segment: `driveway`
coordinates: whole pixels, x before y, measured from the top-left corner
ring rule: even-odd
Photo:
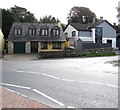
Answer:
[[[46,59],[39,60],[32,58],[34,59],[26,59],[28,60],[20,59],[15,59],[3,60],[2,63],[3,68],[2,75],[2,86],[6,88],[10,89],[21,94],[25,95],[53,108],[118,108],[118,66],[111,63],[110,62],[118,60],[118,56],[115,56],[111,57],[106,57],[84,58],[78,58]]]

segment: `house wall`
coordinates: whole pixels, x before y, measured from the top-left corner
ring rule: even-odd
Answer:
[[[103,29],[103,37],[106,38],[116,38],[116,30],[106,22],[105,21],[103,22],[97,26],[95,27],[102,27]]]
[[[70,45],[75,46],[76,48],[77,44],[77,40],[79,39],[78,34],[78,30],[76,30],[73,26],[69,25],[68,26],[64,32],[64,33],[68,33],[68,36],[65,38],[70,38]],[[72,37],[72,31],[75,31],[76,32],[76,36]]]
[[[103,28],[103,32],[102,43],[107,43],[107,40],[112,40],[112,47],[115,48],[116,48],[116,30],[106,22],[105,21],[103,22],[97,26],[95,27],[102,27]],[[93,41],[95,44],[95,28],[92,28],[92,35]]]
[[[38,52],[43,51],[63,51],[65,48],[65,42],[62,42],[61,45],[61,49],[52,49],[52,42],[49,42],[47,43],[48,49],[41,49],[41,42],[39,42],[38,45]]]
[[[80,37],[82,36],[79,37],[83,42],[88,43],[93,43],[93,41],[92,37]]]
[[[87,37],[91,37],[91,32],[87,31],[79,31],[78,34],[78,36]]]
[[[95,42],[95,28],[90,29],[92,30],[92,40],[94,44]]]
[[[72,36],[72,31],[75,31],[76,32],[76,36],[78,36],[78,30],[76,30],[73,26],[69,25],[68,26],[65,30],[64,33],[68,33],[68,38],[71,38]]]
[[[30,42],[26,42],[25,45],[25,53],[31,53],[31,43]]]
[[[8,54],[13,54],[13,49],[14,47],[13,42],[8,42]]]
[[[102,41],[102,43],[107,43],[107,40],[112,40],[112,47],[115,48],[116,48],[116,38],[103,38]]]
[[[1,52],[4,48],[4,36],[0,28],[0,50]]]

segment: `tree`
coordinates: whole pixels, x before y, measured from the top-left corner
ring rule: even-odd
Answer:
[[[37,22],[37,20],[34,15],[35,14],[33,14],[29,11],[26,10],[28,9],[21,7],[15,5],[14,7],[13,7],[9,10],[13,16],[20,20],[20,22]]]
[[[71,7],[70,13],[69,13],[67,18],[69,23],[80,23],[84,24],[91,23],[93,22],[93,18],[97,18],[96,17],[95,13],[90,10],[89,8],[83,7],[73,7],[72,9]]]
[[[47,15],[42,18],[40,18],[40,23],[58,23],[60,21],[54,17],[50,16],[52,15],[47,16]]]
[[[10,10],[1,9],[2,11],[2,31],[4,35],[4,38],[7,39],[12,25],[14,21],[15,22],[19,22],[19,19],[15,16],[12,15],[9,11]]]
[[[7,39],[12,25],[14,22],[37,22],[37,20],[34,16],[34,14],[30,13],[32,12],[27,11],[27,9],[20,7],[17,6],[13,7],[9,9],[5,10],[7,9],[1,9],[2,11],[2,31],[4,35],[4,38]]]

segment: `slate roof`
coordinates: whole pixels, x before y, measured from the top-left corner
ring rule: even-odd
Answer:
[[[103,22],[107,22],[109,25],[115,29],[113,25],[112,25],[106,20],[98,20],[98,21],[89,25],[89,30],[91,28],[95,28],[95,27]]]
[[[80,31],[92,31],[89,29],[88,28],[90,24],[86,24],[74,23],[70,23],[70,25],[71,25],[76,29]]]
[[[71,25],[76,29],[79,31],[91,31],[91,28],[94,28],[103,22],[107,22],[109,25],[115,29],[114,26],[113,26],[106,20],[98,20],[97,22],[93,23],[86,24],[74,23],[70,23],[70,25]],[[67,27],[69,24],[66,26]]]
[[[59,26],[55,23],[13,23],[13,24],[8,37],[8,41],[15,42],[20,42],[35,41],[45,41],[43,42],[48,41],[54,41],[52,42],[61,41],[66,41],[62,28],[60,26],[60,36],[53,36],[50,34],[47,36],[41,36],[40,33],[40,29],[44,27],[48,27],[49,31],[49,33],[51,33],[51,29],[57,26]],[[16,27],[20,27],[22,30],[22,34],[20,35],[14,35],[14,28]],[[34,27],[32,28],[36,29],[36,35],[30,35],[28,34],[28,30],[30,27]]]

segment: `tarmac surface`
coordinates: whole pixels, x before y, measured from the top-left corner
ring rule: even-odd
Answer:
[[[4,88],[1,90],[3,100],[2,101],[2,107],[5,108],[44,108],[55,107],[56,105],[47,99],[50,95],[49,99],[53,98],[63,103],[65,106],[78,108],[76,107],[78,107],[82,108],[83,106],[90,107],[94,106],[95,107],[108,107],[108,105],[111,109],[113,106],[113,109],[117,107],[117,88],[118,90],[117,81],[117,66],[113,64],[112,63],[112,62],[117,60],[118,57],[109,57],[85,58],[79,58],[57,59],[45,59],[37,60],[37,55],[35,54],[22,54],[20,55],[15,54],[11,55],[5,55],[2,62],[3,62],[3,84],[7,89]],[[29,92],[23,88],[29,87],[31,87],[30,88]],[[48,95],[46,98],[41,96],[44,95],[44,97],[46,93]],[[19,94],[17,93],[21,93],[25,95],[24,96]],[[38,100],[37,101],[32,99],[36,98]],[[81,102],[80,97],[82,97],[82,101]],[[38,95],[38,91],[40,94],[42,95]],[[89,97],[92,100],[88,100]],[[16,104],[14,106],[14,103],[18,103]],[[42,93],[39,92],[42,90]],[[33,92],[37,92],[37,94],[35,93]],[[72,98],[71,96],[72,93]],[[28,104],[31,103],[30,105]],[[45,104],[40,104],[43,103]],[[44,106],[47,105],[49,106]]]

